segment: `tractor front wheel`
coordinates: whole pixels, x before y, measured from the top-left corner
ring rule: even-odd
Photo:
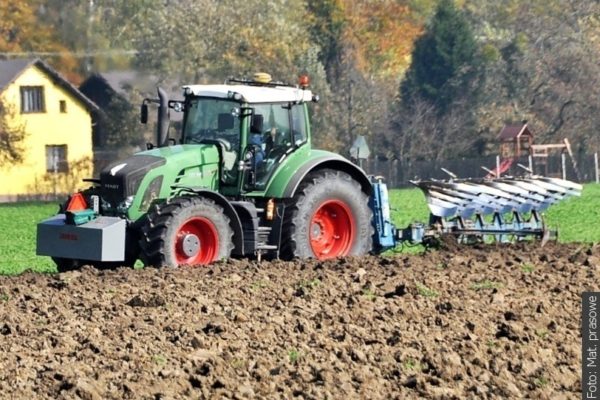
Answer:
[[[371,222],[372,214],[368,204],[368,197],[361,189],[360,185],[349,175],[341,171],[323,170],[312,174],[302,183],[292,201],[290,207],[286,209],[282,242],[282,256],[287,259],[292,257],[326,259],[350,255],[364,255],[372,249],[372,227]]]
[[[207,265],[216,260],[229,257],[233,247],[232,238],[233,232],[229,224],[229,220],[224,213],[222,208],[210,200],[199,197],[185,196],[171,199],[164,203],[152,207],[147,216],[147,220],[141,229],[142,237],[140,241],[141,257],[145,265],[175,267],[185,265],[195,266],[200,265]]]

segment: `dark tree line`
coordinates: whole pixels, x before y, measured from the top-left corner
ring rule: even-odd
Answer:
[[[374,3],[356,0],[270,0],[268,7],[260,0],[171,0],[164,2],[149,0],[29,0],[1,3],[0,52],[37,51],[51,52],[44,58],[76,83],[92,72],[130,68],[156,75],[158,82],[200,83],[219,82],[230,76],[250,76],[257,71],[267,71],[278,79],[293,82],[301,72],[312,76],[312,88],[323,100],[313,107],[313,129],[316,145],[346,154],[356,136],[365,135],[374,154],[403,161],[479,156],[497,152],[496,135],[506,122],[528,120],[539,142],[553,142],[568,137],[576,149],[597,151],[600,144],[600,105],[597,88],[600,75],[600,9],[599,1],[555,0],[513,0],[507,3],[489,0],[381,0]],[[128,121],[119,141],[119,124],[115,122],[112,143],[116,146],[135,142],[131,136],[137,134],[131,123],[138,107],[131,109],[132,116],[123,115],[124,106],[112,120]]]

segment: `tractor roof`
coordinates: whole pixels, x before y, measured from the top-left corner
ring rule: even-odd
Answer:
[[[237,93],[241,95],[241,101],[249,103],[286,102],[308,102],[313,100],[312,91],[299,88],[287,86],[236,85],[188,85],[183,87],[185,93],[189,93],[197,96],[223,98],[233,98],[233,95]]]

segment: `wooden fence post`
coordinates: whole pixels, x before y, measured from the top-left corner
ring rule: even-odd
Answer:
[[[500,176],[500,157],[498,154],[496,157],[496,177],[499,178]]]

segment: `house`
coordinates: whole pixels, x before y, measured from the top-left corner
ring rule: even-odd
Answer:
[[[110,71],[92,74],[81,83],[79,90],[96,104],[101,110],[92,114],[93,124],[93,143],[95,158],[95,170],[98,171],[111,162],[121,158],[125,155],[137,150],[144,149],[147,142],[152,142],[155,137],[155,122],[154,114],[150,113],[150,123],[146,125],[139,124],[139,108],[144,98],[156,98],[159,79],[155,76],[132,70]],[[182,95],[179,86],[175,84],[166,84],[164,82],[160,85],[166,90],[170,99],[181,99]],[[170,112],[173,132],[180,128],[181,120],[181,113]],[[113,121],[120,121],[116,125]]]
[[[92,123],[91,114],[99,108],[89,99],[51,67],[40,59],[16,59],[14,60],[0,60],[0,100],[11,112],[4,115],[10,124],[21,127],[26,132],[21,146],[24,150],[22,163],[7,165],[0,165],[0,201],[12,201],[28,198],[42,198],[48,195],[66,194],[82,186],[81,179],[91,177],[91,165],[93,161],[92,144]]]
[[[104,113],[108,118],[115,110],[110,107],[115,104],[122,105],[126,104],[134,108],[138,119],[139,106],[144,98],[156,98],[159,79],[154,76],[131,70],[113,71],[93,74],[83,81],[79,88],[81,92],[94,102],[100,108],[101,112],[93,115],[94,121],[99,123],[94,123],[93,137],[94,149],[107,148],[108,128],[101,117]],[[161,83],[170,99],[182,99],[180,85]],[[181,122],[182,114],[172,112],[169,119],[174,123]],[[141,137],[144,133],[145,127],[138,126]]]

